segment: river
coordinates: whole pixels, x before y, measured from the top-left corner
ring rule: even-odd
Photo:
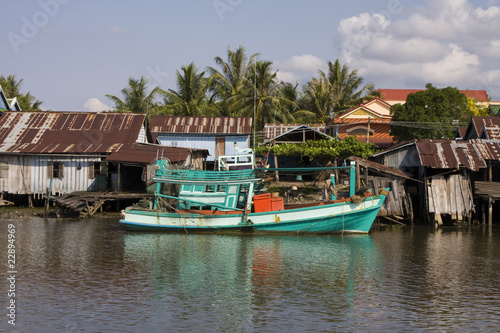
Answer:
[[[146,233],[125,231],[115,218],[96,218],[84,220],[31,218],[6,219],[0,222],[0,248],[4,250],[2,294],[4,306],[0,330],[12,332],[381,332],[491,332],[500,330],[500,229],[487,227],[435,229],[423,226],[382,228],[378,226],[367,235],[287,236]],[[15,255],[15,263],[7,260],[8,254]]]

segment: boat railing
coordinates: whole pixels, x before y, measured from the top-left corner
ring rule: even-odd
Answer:
[[[213,181],[223,181],[246,180],[250,178],[255,177],[254,170],[250,169],[241,170],[223,171],[192,170],[165,170],[163,169],[158,171],[155,177],[158,180],[172,180],[176,181],[191,180],[204,181],[208,182]]]
[[[243,211],[245,210],[239,208],[233,207],[229,207],[221,204],[213,203],[209,203],[201,201],[194,200],[186,198],[184,198],[162,194],[155,192],[155,195],[161,198],[172,199],[191,203],[214,207],[221,209],[237,211]]]
[[[230,155],[220,155],[218,158],[218,170],[221,171],[252,169],[255,167],[255,157],[253,151],[250,152]]]

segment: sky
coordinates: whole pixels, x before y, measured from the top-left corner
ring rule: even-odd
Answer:
[[[127,86],[129,78],[147,77],[150,86],[176,90],[176,72],[193,62],[201,72],[210,66],[218,68],[213,58],[220,57],[226,60],[228,48],[236,49],[242,44],[248,56],[258,53],[258,59],[271,61],[279,79],[302,86],[337,59],[357,71],[364,81],[385,89],[424,89],[428,82],[439,88],[451,86],[461,89],[484,89],[493,100],[500,102],[500,0],[341,0],[193,0],[187,1],[175,0],[36,0],[14,1],[3,1],[0,25],[0,75],[15,74],[16,78],[23,79],[21,93],[29,92],[43,102],[42,108],[57,111],[99,111],[112,109],[113,104],[106,94],[122,97],[121,90]]]

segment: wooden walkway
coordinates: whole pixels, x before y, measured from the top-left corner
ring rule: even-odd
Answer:
[[[138,201],[142,199],[148,199],[154,196],[152,193],[123,193],[117,194],[109,192],[90,192],[84,191],[82,192],[75,192],[59,196],[51,196],[50,200],[58,206],[80,213],[80,217],[92,217],[99,209],[102,213],[104,204],[121,200],[127,200]]]
[[[475,195],[479,197],[496,199],[500,199],[500,182],[477,181],[476,181],[474,183],[475,191]]]

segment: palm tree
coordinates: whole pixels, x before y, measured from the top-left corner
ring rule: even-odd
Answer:
[[[243,114],[248,115],[255,113],[255,121],[258,126],[259,131],[263,130],[265,123],[272,123],[277,121],[281,123],[292,122],[294,118],[290,111],[297,107],[296,103],[281,93],[280,86],[277,80],[277,71],[273,72],[271,68],[273,62],[265,61],[258,61],[250,67],[254,70],[254,74],[252,91],[246,91],[245,101],[242,107]]]
[[[324,73],[320,71],[319,78],[312,78],[303,88],[303,94],[300,103],[302,106],[302,110],[298,111],[293,115],[299,117],[307,122],[318,122],[322,123],[327,121],[334,111],[334,107],[336,102],[332,93],[331,85],[328,79]]]
[[[11,74],[6,77],[4,75],[0,76],[0,85],[5,94],[9,98],[16,98],[22,111],[41,111],[40,107],[43,102],[38,100],[29,92],[25,94],[21,93],[20,90],[22,85],[23,79],[16,80],[15,75]]]
[[[249,90],[251,83],[248,78],[252,76],[254,72],[250,71],[251,64],[255,62],[255,58],[260,54],[254,54],[247,58],[244,47],[241,45],[234,51],[228,46],[227,55],[227,62],[218,56],[214,59],[216,63],[221,69],[220,71],[212,67],[207,68],[210,74],[209,88],[211,93],[211,100],[216,102],[219,114],[225,116],[236,116],[240,115],[240,109],[245,95]]]
[[[303,96],[301,100],[302,107],[309,111],[301,111],[298,115],[309,118],[314,117],[318,121],[324,122],[344,111],[357,106],[368,98],[374,98],[377,94],[372,84],[368,84],[359,89],[363,82],[363,78],[359,77],[356,69],[351,71],[346,64],[341,65],[338,59],[333,63],[328,61],[328,72],[319,71],[319,78],[314,78],[303,88]]]
[[[155,98],[162,90],[158,87],[153,88],[149,94],[147,92],[147,87],[148,83],[146,78],[142,76],[139,80],[129,77],[128,86],[122,89],[123,100],[113,95],[105,95],[114,102],[116,111],[121,112],[147,113],[155,107],[156,107]]]
[[[176,115],[196,116],[208,113],[207,110],[207,99],[206,95],[208,80],[205,76],[205,72],[199,72],[199,71],[192,61],[189,65],[182,67],[181,72],[177,71],[177,91],[170,89],[166,92],[165,102],[166,108]]]
[[[333,63],[328,61],[328,73],[327,77],[331,86],[333,97],[332,101],[334,102],[333,111],[337,113],[359,105],[367,93],[372,93],[374,90],[374,86],[370,84],[364,86],[358,90],[362,84],[363,78],[358,76],[357,69],[350,71],[348,66],[345,64],[341,66],[338,59]]]

